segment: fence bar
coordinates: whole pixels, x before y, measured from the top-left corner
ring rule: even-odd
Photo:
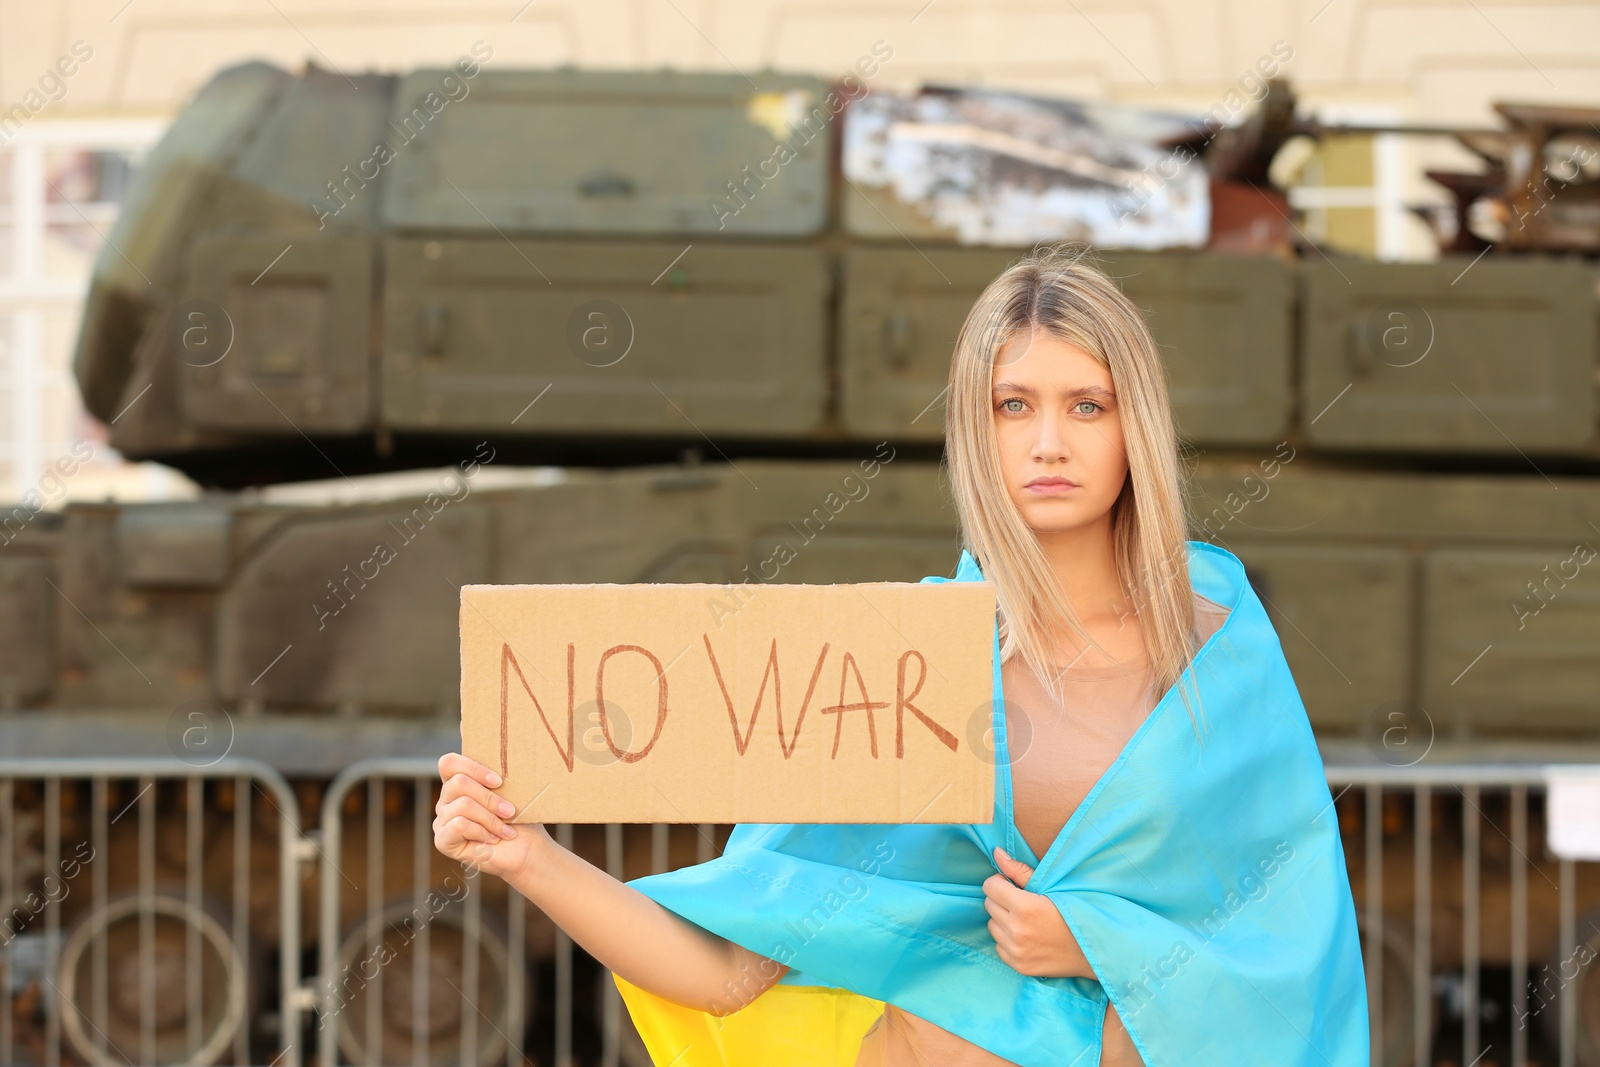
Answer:
[[[528,995],[524,988],[526,971],[526,909],[528,901],[521,893],[511,892],[508,904],[508,960],[506,982],[507,1004],[525,1003]],[[510,1044],[507,1060],[508,1067],[519,1067],[525,1057],[523,1027],[514,1027],[506,1036]]]
[[[1527,909],[1527,785],[1515,785],[1510,791],[1513,854],[1509,857],[1511,884],[1511,997],[1513,1024],[1511,1028],[1511,1063],[1518,1066],[1527,1062],[1527,973],[1528,951]]]
[[[367,806],[367,890],[366,911],[367,917],[384,914],[385,864],[386,841],[384,832],[385,802],[384,780],[375,776],[369,780]],[[365,1023],[366,1037],[365,1046],[367,1063],[375,1067],[383,1063],[384,1013],[380,1010],[383,1000],[384,969],[376,968],[371,982]],[[367,959],[378,958],[386,927],[383,923],[368,922]]]
[[[1414,787],[1415,806],[1414,821],[1414,920],[1413,943],[1414,964],[1412,994],[1415,1024],[1414,1041],[1415,1064],[1422,1067],[1432,1062],[1432,1028],[1429,1024],[1432,1015],[1431,962],[1431,938],[1433,915],[1431,888],[1431,835],[1432,793],[1429,784],[1419,784]]]
[[[61,881],[63,871],[60,854],[61,810],[62,795],[60,777],[46,779],[44,809],[44,870],[46,894],[44,909],[47,947],[52,958],[59,950],[61,931],[61,897],[51,901],[48,891],[52,881],[64,892],[65,888]],[[45,1003],[46,1023],[46,1063],[59,1063],[61,1058],[61,996],[46,997]]]
[[[478,1055],[479,984],[478,973],[480,955],[481,919],[480,878],[477,869],[467,872],[464,884],[466,896],[464,923],[463,963],[461,996],[463,1001],[459,1048],[459,1063],[464,1067],[475,1067]]]
[[[1382,988],[1384,949],[1383,925],[1382,800],[1382,786],[1376,783],[1368,783],[1364,789],[1365,855],[1365,913],[1367,940],[1365,963],[1370,1023],[1370,1037],[1374,1060],[1380,1060],[1383,1047],[1383,1004]]]
[[[607,979],[604,983],[602,994],[602,1067],[619,1067],[620,1057],[619,1043],[621,1022],[620,1013],[622,1008],[619,991],[613,981]],[[611,876],[621,881],[623,874],[623,826],[613,823],[606,826],[605,841],[606,869]]]
[[[666,872],[669,859],[670,824],[662,823],[656,823],[651,826],[651,859],[650,874]]]
[[[1502,788],[1518,784],[1543,787],[1554,777],[1570,778],[1576,776],[1600,779],[1600,764],[1424,764],[1410,766],[1370,765],[1325,765],[1325,776],[1330,785],[1364,785],[1370,782],[1377,782],[1389,787],[1425,784],[1440,786],[1484,785]]]
[[[556,937],[555,962],[556,993],[555,1000],[556,1046],[555,1067],[572,1067],[573,1033],[573,944],[570,937],[558,928]],[[557,824],[557,843],[570,850],[573,844],[573,828],[571,823]]]
[[[1559,917],[1559,959],[1563,961],[1558,970],[1558,979],[1565,970],[1566,961],[1575,959],[1577,945],[1576,914],[1575,863],[1569,859],[1561,859],[1558,868]],[[1560,1067],[1576,1067],[1576,1035],[1578,1008],[1576,993],[1579,987],[1578,983],[1562,981],[1559,991],[1560,1028],[1559,1053]]]
[[[92,909],[97,912],[105,906],[108,897],[109,835],[108,811],[111,800],[106,776],[93,778],[91,823],[92,875]],[[108,938],[95,938],[91,960],[91,1001],[92,1041],[103,1059],[107,1055],[108,1038],[103,1029],[109,1022],[109,983]]]
[[[0,830],[4,831],[0,836],[0,886],[20,888],[16,873],[17,840],[20,834],[14,803],[14,782],[8,779],[0,782]],[[15,1063],[11,994],[8,988],[5,992],[4,1010],[0,1010],[0,1062],[9,1065]],[[15,934],[8,920],[5,926],[5,972],[7,976],[16,975]]]
[[[317,1052],[319,1067],[333,1067],[337,1060],[340,1019],[344,1006],[340,994],[341,977],[338,956],[340,945],[340,882],[345,876],[337,861],[343,854],[343,825],[337,815],[353,783],[359,779],[358,764],[337,776],[329,786],[322,799],[321,851],[323,865],[318,882],[318,963],[317,1000],[320,1013]]]
[[[414,780],[413,805],[413,899],[412,922],[416,925],[412,951],[412,1067],[426,1067],[428,1060],[428,1023],[429,977],[426,966],[430,954],[431,934],[429,922],[416,922],[415,909],[425,901],[428,892],[429,852],[431,841],[429,813],[431,794],[429,778],[419,777]]]
[[[698,825],[699,835],[699,845],[697,862],[702,864],[715,858],[714,824],[703,823]]]
[[[202,816],[203,796],[201,778],[189,778],[185,783],[186,833],[186,902],[190,910],[191,921],[186,922],[185,966],[186,1035],[189,1049],[201,1046],[201,1028],[203,1022],[201,976],[201,927],[192,919],[201,912]]]
[[[13,780],[7,779],[0,782],[0,830],[4,831],[0,836],[0,886],[19,887],[16,873],[16,860],[17,842],[20,832],[15,809]],[[5,992],[4,1010],[0,1010],[0,1062],[9,1065],[16,1062],[12,1021],[11,993],[8,988]],[[8,920],[5,927],[5,973],[9,976],[16,975],[15,934]]]
[[[1469,1063],[1481,1054],[1480,1042],[1481,912],[1480,876],[1481,816],[1479,805],[1479,785],[1474,783],[1462,787],[1464,802],[1462,812],[1463,830],[1463,1054]]]
[[[341,1011],[337,957],[339,945],[339,884],[328,868],[338,861],[326,858],[342,856],[342,824],[338,818],[330,818],[329,813],[340,809],[347,786],[348,771],[333,780],[323,799],[324,824],[322,834],[325,866],[318,881],[318,989],[319,1017],[317,1054],[319,1067],[335,1067],[337,1055],[337,1036]]]
[[[154,881],[155,822],[157,793],[154,780],[149,777],[140,777],[140,793],[134,803],[138,806],[139,934],[140,971],[141,975],[153,975],[155,926],[153,905]],[[155,987],[152,981],[140,982],[139,999],[139,1023],[141,1064],[156,1064],[154,1036]]]
[[[249,893],[251,866],[253,785],[249,777],[241,775],[231,779],[233,792],[232,916],[233,934],[243,959],[247,961],[251,959]],[[236,1067],[247,1067],[249,1060],[249,1025],[239,1028],[234,1040],[233,1055]]]
[[[298,851],[301,840],[301,829],[298,803],[287,783],[273,771],[275,781],[269,782],[256,775],[257,780],[272,787],[263,794],[266,798],[274,800],[278,813],[279,835],[279,889],[280,971],[279,1008],[282,1020],[280,1036],[285,1045],[272,1062],[283,1067],[300,1067],[301,1058],[300,1043],[299,953],[300,949],[300,863]]]

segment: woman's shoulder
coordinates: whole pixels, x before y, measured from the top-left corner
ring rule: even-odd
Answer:
[[[1204,644],[1223,624],[1230,613],[1227,609],[1196,592],[1193,596],[1197,634],[1200,644]]]

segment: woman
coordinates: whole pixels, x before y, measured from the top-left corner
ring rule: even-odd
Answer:
[[[612,972],[657,1063],[896,1066],[1368,1063],[1366,1000],[1353,909],[1320,759],[1275,637],[1236,557],[1186,540],[1177,445],[1158,352],[1138,309],[1075,249],[1044,248],[1008,268],[980,295],[957,338],[948,387],[946,456],[965,547],[954,581],[989,580],[996,586],[995,699],[996,817],[986,826],[737,826],[719,860],[622,884],[556,845],[540,825],[504,826],[493,773],[455,753],[444,757],[435,838],[441,852],[507,878]]]

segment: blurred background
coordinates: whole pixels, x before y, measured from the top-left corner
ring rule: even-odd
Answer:
[[[1376,1064],[1600,1064],[1600,563],[1600,339],[1600,4],[1330,1],[1217,4],[919,0],[863,5],[655,0],[441,4],[0,0],[0,1064],[648,1064],[608,975],[522,899],[437,857],[430,842],[437,755],[458,745],[457,591],[464,582],[857,582],[952,574],[960,546],[940,462],[943,387],[955,331],[983,284],[1038,241],[1082,241],[1143,309],[1164,352],[1190,480],[1191,535],[1237,552],[1276,625],[1327,764],[1366,946]],[[713,858],[729,826],[559,826],[561,841],[623,878]],[[611,760],[594,706],[579,707],[579,757]]]

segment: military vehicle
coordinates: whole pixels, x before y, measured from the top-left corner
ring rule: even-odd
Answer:
[[[1251,119],[1225,128],[1198,120],[947,88],[899,98],[869,87],[891,49],[837,84],[769,71],[743,75],[488,70],[489,56],[404,75],[294,74],[257,62],[222,70],[179,116],[144,163],[95,267],[75,371],[88,406],[125,456],[161,460],[212,488],[198,501],[170,504],[75,504],[59,515],[19,508],[0,552],[0,717],[7,752],[23,756],[184,755],[192,722],[295,782],[308,829],[325,798],[337,813],[335,954],[346,974],[377,930],[454,870],[429,855],[427,783],[381,782],[327,794],[328,782],[359,758],[439,753],[455,744],[458,587],[467,582],[907,582],[952,569],[960,546],[940,468],[941,399],[953,336],[978,290],[1019,252],[1004,240],[1004,204],[1098,203],[1100,244],[1126,230],[1187,247],[1108,248],[1097,257],[1144,310],[1167,357],[1175,408],[1191,464],[1194,535],[1234,550],[1272,615],[1329,762],[1448,767],[1483,762],[1593,760],[1600,752],[1596,182],[1588,163],[1566,166],[1592,112],[1511,110],[1516,166],[1457,182],[1458,242],[1434,263],[1374,263],[1305,241],[1289,221],[1287,198],[1267,183],[1275,150],[1290,136],[1340,131],[1301,120],[1276,81]],[[143,802],[131,782],[6,785],[0,795],[8,916],[65,851],[88,842],[140,861],[109,866],[105,893],[63,900],[50,928],[63,932],[30,971],[10,956],[2,1045],[50,1059],[40,1034],[66,1010],[68,1046],[83,1062],[124,1063],[93,1032],[134,1041],[142,1008],[132,993],[104,997],[104,974],[144,976],[162,1005],[193,995],[197,1011],[164,1010],[154,1062],[213,1062],[311,1041],[285,1032],[261,990],[285,941],[311,959],[316,882],[306,874],[298,931],[273,921],[282,885],[237,881],[276,846],[268,796],[258,785],[166,783]],[[1460,1012],[1495,1002],[1486,977],[1499,967],[1563,963],[1542,795],[1505,801],[1441,788],[1427,805],[1336,803],[1369,946],[1388,982],[1444,991],[1386,1005],[1379,1030],[1382,1063],[1416,1063],[1417,1036],[1448,1049]],[[339,1055],[496,1063],[548,1039],[521,992],[562,976],[550,968],[559,938],[529,914],[515,924],[454,935],[438,926],[414,981],[391,981],[339,1017]],[[576,828],[576,847],[631,876],[714,845],[706,833]],[[1485,902],[1482,934],[1462,939],[1463,895],[1530,849],[1530,920],[1520,951],[1497,933],[1508,921]],[[162,952],[204,937],[221,947],[197,993],[181,968],[138,967],[136,886],[178,886],[163,898]],[[1528,237],[1479,251],[1473,202],[1520,203]],[[1372,857],[1403,873],[1421,841],[1439,870],[1428,889],[1386,879],[1382,922],[1372,926]],[[1579,1055],[1600,1064],[1600,982],[1580,971]],[[1600,880],[1585,866],[1571,889],[1585,911],[1600,904]],[[1413,892],[1430,894],[1430,937],[1408,930]],[[1546,1011],[1519,1040],[1538,1053],[1557,1014]],[[1181,148],[1205,168],[1156,169]],[[906,185],[920,160],[943,184]]]

